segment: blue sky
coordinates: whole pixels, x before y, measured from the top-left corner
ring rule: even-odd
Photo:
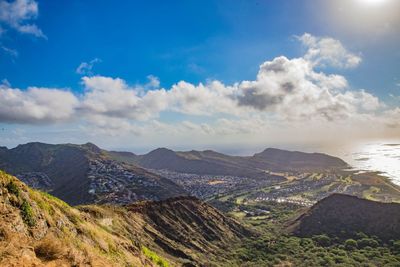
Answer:
[[[94,71],[99,74],[121,77],[132,83],[143,82],[150,73],[160,78],[163,86],[168,86],[183,79],[196,83],[212,77],[229,83],[252,78],[257,72],[259,63],[279,55],[296,56],[301,55],[301,48],[293,40],[292,36],[309,32],[318,36],[330,36],[344,41],[347,46],[363,54],[367,62],[356,71],[350,71],[346,73],[350,81],[356,86],[372,90],[384,97],[396,89],[394,79],[399,78],[399,64],[398,39],[385,38],[377,43],[365,37],[365,42],[360,42],[332,29],[315,15],[316,1],[167,1],[127,1],[116,4],[109,1],[39,1],[39,16],[36,23],[46,35],[47,39],[33,37],[10,31],[1,43],[18,51],[18,57],[13,57],[3,53],[0,65],[1,78],[6,79],[15,86],[22,88],[32,85],[51,87],[71,87],[79,91],[79,76],[74,71],[81,62],[99,58],[103,62],[96,65]]]
[[[8,93],[15,93],[19,90],[17,98],[25,98],[40,106],[38,100],[28,93],[30,87],[37,87],[41,95],[47,89],[72,93],[71,111],[67,106],[64,113],[56,117],[24,118],[24,114],[13,117],[11,109],[0,110],[0,122],[5,128],[24,133],[24,139],[10,139],[5,145],[13,145],[24,140],[30,141],[36,138],[49,142],[80,141],[92,140],[91,136],[65,138],[53,137],[54,131],[76,132],[80,136],[96,115],[96,124],[106,124],[106,118],[119,119],[120,123],[144,131],[149,123],[192,123],[199,127],[206,125],[214,131],[221,119],[244,121],[244,110],[225,114],[218,110],[211,115],[200,112],[198,108],[184,107],[176,99],[163,105],[177,105],[170,109],[158,106],[154,114],[148,116],[122,115],[123,108],[99,111],[100,102],[94,109],[85,99],[90,97],[88,91],[100,90],[99,83],[89,85],[89,79],[99,77],[120,78],[126,86],[122,90],[134,91],[142,97],[147,91],[172,90],[173,86],[182,81],[195,85],[215,80],[228,87],[244,81],[255,81],[261,64],[281,56],[288,59],[303,58],[309,62],[313,61],[312,69],[314,73],[334,74],[345,78],[347,85],[342,87],[351,92],[363,90],[380,101],[382,105],[373,111],[374,117],[389,112],[395,113],[399,105],[400,85],[400,9],[395,0],[369,0],[327,1],[295,0],[179,1],[90,1],[0,0],[4,8],[0,13],[0,79]],[[309,54],[312,49],[320,49],[325,40],[336,40],[344,50],[333,56],[341,57],[344,52],[361,60],[351,68],[338,63],[319,64]],[[268,108],[263,104],[246,113],[246,120],[268,116],[268,123],[274,122],[270,127],[277,131],[284,131],[277,117],[281,116],[280,112],[286,112],[283,121],[287,121],[287,107]],[[171,140],[164,140],[161,135],[147,139],[134,131],[126,135],[126,139],[139,138],[144,145],[150,147],[154,144],[177,146],[181,137]],[[116,142],[104,137],[99,140],[105,147],[123,147],[126,141]],[[200,137],[199,146],[205,146],[224,136],[220,134],[207,137]],[[138,109],[134,97],[131,102],[119,105],[131,109]],[[307,32],[317,44],[311,44],[303,38]],[[269,104],[282,96],[271,94],[275,97],[267,99]],[[82,115],[70,115],[88,109],[93,110]],[[261,131],[255,134],[260,143],[264,143],[259,136],[264,136]],[[239,101],[238,107],[246,106],[250,102]],[[239,135],[231,139],[231,144],[243,137]],[[234,93],[246,95],[247,90]],[[331,115],[324,116],[332,122]],[[26,13],[12,12],[19,9]],[[27,30],[26,25],[35,25]],[[82,116],[91,117],[82,121]],[[333,95],[336,88],[330,88]],[[391,132],[389,136],[398,134]],[[365,117],[366,112],[360,112]]]

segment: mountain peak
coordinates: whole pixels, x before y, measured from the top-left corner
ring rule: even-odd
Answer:
[[[159,148],[158,148],[149,152],[148,155],[153,154],[175,154],[175,152],[173,150],[163,147]]]
[[[80,146],[88,150],[89,151],[93,152],[97,154],[101,152],[102,151],[99,147],[94,144],[90,142],[88,142]]]

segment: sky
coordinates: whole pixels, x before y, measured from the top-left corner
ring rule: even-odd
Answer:
[[[144,152],[161,146],[181,150],[210,148],[233,153],[270,146],[288,147],[323,146],[375,139],[395,139],[400,137],[400,2],[396,0],[274,0],[196,1],[94,1],[0,0],[0,145],[11,147],[33,141],[52,143],[80,143],[93,142],[104,148]]]

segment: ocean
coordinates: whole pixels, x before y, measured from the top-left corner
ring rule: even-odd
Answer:
[[[369,142],[348,146],[339,146],[333,149],[327,149],[326,153],[340,157],[353,167],[354,169],[364,171],[377,171],[381,172],[392,180],[393,183],[400,185],[400,141],[396,142],[390,141],[390,142],[381,141],[377,142]]]

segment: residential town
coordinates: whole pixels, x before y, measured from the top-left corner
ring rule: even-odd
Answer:
[[[166,170],[151,170],[151,171],[169,179],[182,186],[188,193],[201,199],[206,199],[213,196],[226,193],[233,191],[237,191],[245,189],[247,190],[271,185],[281,181],[281,178],[274,176],[267,176],[264,178],[252,178],[235,176],[221,175],[203,175],[186,173],[182,173]]]
[[[36,189],[40,189],[45,191],[50,189],[51,188],[53,184],[50,178],[45,173],[41,172],[25,172],[23,173],[17,174],[16,177],[29,186]]]
[[[95,197],[97,203],[102,203],[104,202],[120,204],[128,204],[138,200],[145,199],[158,200],[157,196],[151,194],[147,194],[146,191],[140,192],[140,193],[134,190],[135,186],[148,187],[156,187],[157,185],[156,181],[151,181],[135,174],[123,165],[111,160],[92,160],[90,163],[88,177],[90,180],[89,193]]]

